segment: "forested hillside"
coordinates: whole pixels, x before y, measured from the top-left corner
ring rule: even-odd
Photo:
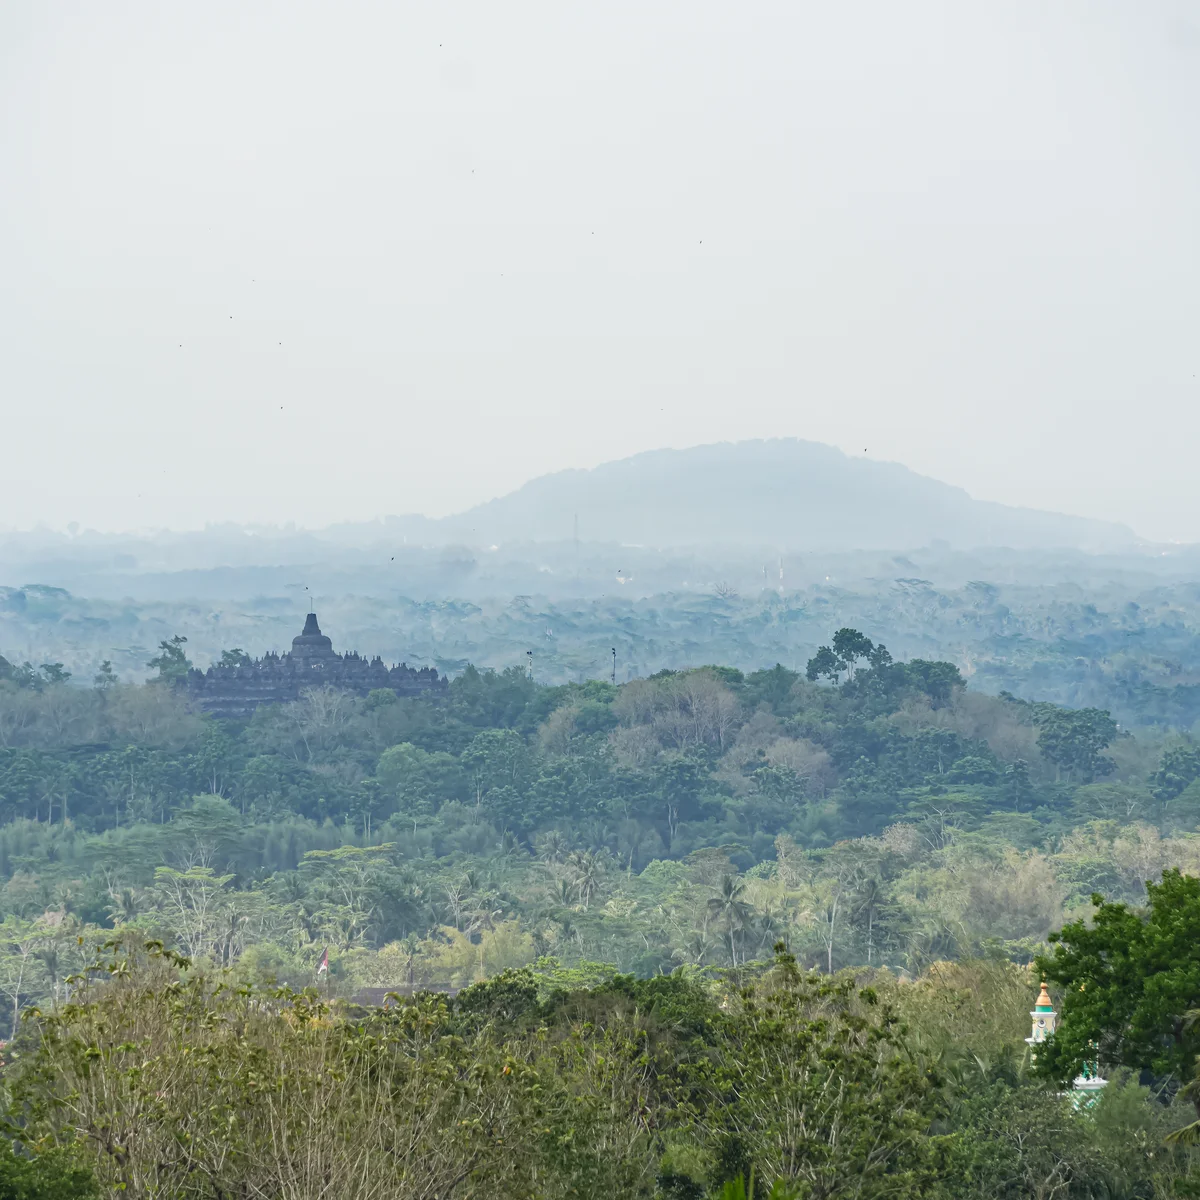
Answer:
[[[683,964],[732,966],[765,955],[781,937],[804,962],[825,968],[883,964],[915,974],[936,959],[994,952],[1021,961],[1095,890],[1132,900],[1165,865],[1200,866],[1200,751],[1188,738],[1130,736],[1101,709],[1074,710],[972,692],[952,664],[924,659],[898,663],[863,635],[844,629],[799,673],[780,667],[745,674],[719,665],[627,682],[542,687],[518,670],[461,673],[444,696],[405,700],[382,690],[362,699],[321,687],[292,704],[262,708],[243,726],[191,713],[171,682],[182,665],[178,643],[156,660],[162,679],[124,686],[102,672],[91,689],[72,686],[53,665],[0,681],[0,860],[7,933],[4,974],[12,1005],[56,991],[75,965],[77,931],[135,929],[193,955],[309,983],[325,946],[337,986],[460,985],[509,967],[541,961],[550,970],[596,963],[646,976]]]
[[[1093,893],[1142,906],[1147,883],[1173,867],[1200,874],[1200,747],[1181,734],[1127,733],[1105,712],[973,692],[953,663],[924,658],[897,663],[884,645],[844,626],[799,671],[712,666],[627,681],[542,686],[520,670],[460,672],[445,692],[412,699],[314,688],[243,723],[220,723],[190,710],[177,687],[188,643],[164,638],[150,683],[122,684],[106,666],[83,688],[58,665],[6,666],[0,685],[0,1021],[14,1040],[1,1071],[13,1126],[31,1155],[0,1161],[0,1181],[42,1200],[116,1189],[129,1196],[652,1196],[741,1198],[752,1170],[773,1196],[1192,1196],[1197,1152],[1162,1138],[1189,1123],[1191,1107],[1170,1067],[1114,1048],[1105,1095],[1084,1108],[1062,1097],[1053,1078],[1076,1071],[1068,1041],[1040,1079],[1024,1043],[1036,977],[1029,964],[1055,930],[1090,912]],[[1200,933],[1200,897],[1171,926]],[[1069,956],[1054,978],[1074,978]]]

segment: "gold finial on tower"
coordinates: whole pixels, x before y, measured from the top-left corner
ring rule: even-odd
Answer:
[[[1035,1003],[1035,1008],[1030,1014],[1033,1022],[1031,1037],[1025,1040],[1032,1046],[1036,1046],[1055,1032],[1057,1014],[1054,1009],[1046,983],[1043,979],[1040,992]]]

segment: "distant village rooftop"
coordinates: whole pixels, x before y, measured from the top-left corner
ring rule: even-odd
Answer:
[[[302,631],[293,639],[291,652],[281,655],[270,651],[260,659],[233,665],[216,664],[203,671],[196,669],[189,670],[184,686],[189,697],[205,711],[222,718],[248,718],[259,706],[297,700],[305,689],[317,686],[330,686],[362,696],[381,688],[405,697],[445,688],[448,681],[433,668],[412,668],[403,663],[389,667],[377,656],[369,660],[353,651],[338,655],[330,638],[321,632],[315,612],[309,612]]]

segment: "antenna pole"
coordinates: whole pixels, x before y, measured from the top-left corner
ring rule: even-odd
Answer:
[[[612,658],[613,662],[612,671],[612,683],[615,687],[616,678],[617,656],[616,648],[612,647]]]

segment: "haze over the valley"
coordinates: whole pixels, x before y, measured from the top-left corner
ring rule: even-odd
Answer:
[[[596,466],[649,449],[794,436],[907,468],[991,501],[1121,523],[1152,540],[1200,540],[1200,480],[1193,463],[1200,423],[1198,175],[1192,115],[1200,108],[1200,21],[1186,2],[970,5],[949,2],[729,5],[398,4],[293,5],[5,4],[0,18],[0,400],[3,418],[0,525],[200,528],[212,522],[327,524],[397,513],[459,513],[555,471]]]
[[[703,662],[800,665],[837,623],[859,625],[903,655],[943,656],[989,687],[1137,711],[1126,652],[1156,688],[1200,679],[1191,627],[1200,540],[1200,368],[1193,331],[1200,325],[1200,172],[1190,114],[1200,109],[1200,18],[1179,0],[1136,4],[781,4],[425,6],[407,3],[162,5],[119,0],[106,6],[6,4],[0,14],[0,653],[13,663],[62,663],[77,685],[110,660],[123,679],[141,679],[159,641],[181,635],[199,664],[235,646],[257,655],[287,645],[309,604],[318,604],[338,645],[453,670],[510,666],[536,646],[539,678],[564,682],[606,674],[616,645],[626,676]]]

